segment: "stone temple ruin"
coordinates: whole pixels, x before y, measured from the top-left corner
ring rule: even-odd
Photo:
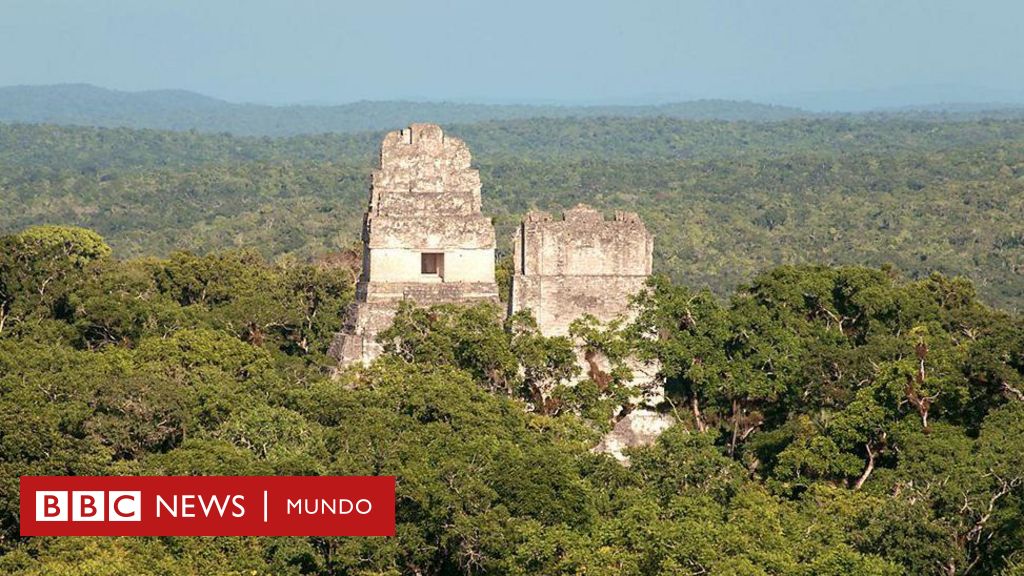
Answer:
[[[568,335],[570,323],[586,314],[590,314],[605,323],[618,317],[628,317],[630,297],[640,291],[652,271],[653,238],[637,214],[629,212],[617,212],[612,220],[606,220],[600,212],[582,204],[564,212],[561,220],[555,220],[547,213],[531,212],[523,220],[514,241],[514,275],[509,311],[531,310],[543,335],[548,336]]]
[[[380,168],[372,173],[369,204],[364,220],[362,271],[356,287],[356,300],[347,311],[343,330],[335,336],[329,353],[343,366],[369,363],[384,351],[376,336],[390,326],[403,300],[422,306],[445,303],[499,302],[495,275],[495,234],[491,219],[482,214],[480,173],[471,167],[471,154],[463,141],[445,136],[438,125],[414,124],[407,129],[387,134],[380,149]],[[514,275],[508,313],[531,310],[544,336],[567,336],[571,322],[587,313],[604,322],[630,316],[629,297],[641,290],[652,269],[653,238],[636,213],[618,212],[611,221],[592,208],[581,205],[564,212],[559,221],[542,212],[531,212],[524,218],[514,240]],[[673,419],[642,407],[625,416],[595,450],[605,452],[626,463],[625,448],[650,443]],[[633,387],[639,392],[635,403],[650,407],[660,402],[661,388],[656,367],[632,361]],[[608,371],[600,361],[579,350],[577,359],[584,371]]]
[[[343,331],[336,335],[330,351],[342,364],[369,363],[381,353],[382,345],[375,340],[378,333],[389,327],[401,302],[408,300],[418,305],[499,301],[495,275],[495,234],[491,219],[483,215],[479,172],[471,167],[471,154],[463,141],[445,135],[438,125],[414,124],[408,128],[386,134],[380,150],[380,168],[372,173],[368,211],[364,219],[362,272],[356,286],[356,301],[348,310]],[[514,241],[514,277],[508,313],[531,310],[545,336],[566,335],[572,321],[588,313],[603,322],[629,315],[629,297],[640,290],[652,269],[653,238],[637,214],[618,211],[610,221],[595,209],[582,205],[565,211],[558,221],[544,212],[531,212],[523,219]]]
[[[380,168],[372,173],[369,207],[364,219],[362,272],[356,287],[356,302],[348,311],[343,331],[336,336],[330,352],[341,364],[368,363],[380,354],[382,347],[376,340],[376,335],[390,326],[400,302],[408,300],[420,305],[499,300],[494,268],[495,234],[491,219],[481,214],[481,183],[478,171],[470,167],[471,155],[465,143],[458,139],[445,136],[438,125],[414,124],[408,128],[387,134],[381,146]]]

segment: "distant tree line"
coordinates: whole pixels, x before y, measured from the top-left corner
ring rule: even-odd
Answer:
[[[502,255],[510,251],[509,237],[522,214],[533,207],[555,211],[584,201],[606,210],[638,210],[657,237],[655,268],[690,286],[709,287],[721,298],[765,268],[786,264],[893,265],[918,279],[934,271],[971,277],[984,301],[1018,311],[1024,301],[1024,246],[1019,225],[1024,219],[1024,122],[987,120],[951,122],[887,119],[824,119],[761,123],[737,122],[691,122],[662,118],[528,120],[445,127],[470,143],[484,180],[484,211],[495,216]],[[356,242],[380,133],[261,139],[191,133],[0,125],[0,231],[13,232],[38,223],[76,224],[101,232],[119,256],[166,256],[180,248],[202,254],[227,248],[250,248],[279,263],[300,262],[328,252],[347,249]]]

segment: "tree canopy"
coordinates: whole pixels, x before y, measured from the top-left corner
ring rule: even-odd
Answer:
[[[351,269],[325,264],[269,263],[253,252],[176,253],[165,259],[117,260],[95,232],[46,226],[0,238],[0,278],[7,317],[0,340],[0,572],[31,574],[745,574],[1012,575],[1020,573],[1024,488],[1024,319],[981,303],[971,283],[960,277],[907,278],[892,268],[788,266],[767,270],[724,299],[658,275],[636,299],[636,322],[605,327],[585,320],[573,325],[575,344],[660,361],[668,385],[665,411],[678,420],[652,447],[631,449],[629,468],[592,450],[623,399],[578,371],[569,338],[544,338],[526,313],[505,320],[494,306],[403,308],[386,336],[387,352],[376,364],[330,377],[334,365],[324,352],[353,293]],[[398,476],[396,538],[22,538],[18,535],[17,476],[29,474],[384,474]],[[584,378],[577,388],[549,396],[558,402],[537,402],[538,390],[550,391],[574,376]]]

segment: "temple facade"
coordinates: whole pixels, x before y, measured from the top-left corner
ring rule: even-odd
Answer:
[[[531,212],[524,218],[514,239],[514,273],[509,313],[530,309],[537,321],[540,332],[546,336],[567,336],[571,322],[589,313],[604,323],[619,317],[630,319],[629,298],[641,290],[652,271],[653,238],[637,214],[629,212],[617,212],[612,219],[607,219],[598,211],[583,204],[564,212],[559,220],[544,212]]]
[[[364,218],[362,271],[356,287],[356,302],[348,309],[342,332],[336,335],[329,352],[343,365],[369,363],[381,353],[382,347],[376,340],[377,334],[390,326],[399,304],[406,299],[420,305],[498,301],[498,292],[495,280],[495,234],[491,219],[482,214],[481,183],[478,171],[472,168],[470,151],[462,140],[446,136],[438,125],[413,124],[409,128],[387,134],[381,146],[380,167],[372,173],[369,206]]]

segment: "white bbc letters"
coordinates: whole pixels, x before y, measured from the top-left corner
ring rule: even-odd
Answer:
[[[90,522],[113,521],[141,521],[141,491],[70,491],[37,491],[35,497],[35,521],[54,521]]]

